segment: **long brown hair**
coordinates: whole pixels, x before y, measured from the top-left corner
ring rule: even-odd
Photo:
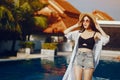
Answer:
[[[79,22],[78,23],[80,27],[80,28],[83,32],[85,30],[83,26],[83,23],[84,17],[88,17],[90,20],[90,26],[93,31],[98,32],[99,32],[96,28],[96,24],[97,24],[96,20],[93,14],[87,13],[81,13],[79,17]]]

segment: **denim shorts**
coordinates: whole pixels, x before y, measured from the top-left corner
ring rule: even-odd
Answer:
[[[94,57],[93,59],[93,53],[91,52],[81,52],[79,51],[77,55],[76,53],[75,61],[75,65],[77,65],[81,67],[82,68],[88,69],[89,68],[94,68],[94,59],[93,61]]]

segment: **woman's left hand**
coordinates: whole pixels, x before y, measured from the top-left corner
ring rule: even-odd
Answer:
[[[98,23],[94,24],[96,25],[96,29],[100,32],[102,36],[108,37],[108,36],[103,30]]]

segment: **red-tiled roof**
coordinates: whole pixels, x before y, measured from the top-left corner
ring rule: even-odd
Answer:
[[[101,20],[115,20],[113,18],[104,12],[99,10],[95,10],[91,13],[94,15],[95,15],[96,19]]]
[[[66,28],[66,27],[63,21],[61,20],[62,21],[55,22],[55,23],[51,25],[50,24],[48,28],[43,31],[46,33],[63,33],[63,32]]]
[[[67,17],[63,18],[62,19],[67,28],[73,25],[78,22],[78,21],[79,15],[78,17],[78,18],[77,18],[66,16]]]
[[[56,14],[56,11],[53,11],[53,15],[52,13],[50,17],[49,15],[49,24],[48,28],[44,30],[44,32],[49,33],[57,33],[62,32],[67,28],[75,24],[78,20],[80,13],[77,9],[74,8],[71,4],[64,0],[52,0],[55,5],[57,6],[58,5],[60,9],[65,13],[63,14],[59,13],[59,10]],[[55,20],[56,18],[56,22]]]

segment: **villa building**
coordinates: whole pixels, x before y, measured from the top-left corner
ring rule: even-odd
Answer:
[[[41,36],[43,35],[40,36],[45,39],[41,39],[45,41],[42,42],[46,41],[47,42],[57,42],[63,45],[66,44],[64,38],[65,40],[63,33],[64,30],[69,27],[73,25],[78,22],[79,18],[79,15],[82,13],[79,11],[66,0],[40,0],[41,2],[49,4],[41,10],[36,12],[35,14],[38,15],[43,15],[48,17],[48,26],[44,31],[43,29],[43,33],[46,33],[50,35]],[[111,21],[115,20],[106,13],[99,10],[93,10],[95,11],[91,12],[94,16],[95,14],[95,16],[98,21],[101,20],[107,21]],[[49,41],[44,40],[46,39]]]

